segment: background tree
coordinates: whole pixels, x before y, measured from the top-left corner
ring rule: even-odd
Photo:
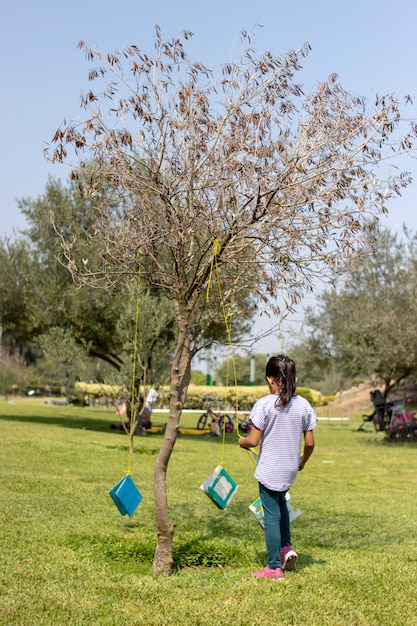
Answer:
[[[17,350],[12,353],[0,347],[0,394],[4,394],[6,398],[24,385],[28,375],[28,371],[24,365],[24,360]]]
[[[399,102],[393,97],[379,98],[368,113],[364,100],[347,93],[333,76],[306,97],[294,77],[309,46],[279,58],[267,52],[257,57],[243,34],[245,49],[236,63],[225,63],[219,76],[189,58],[183,44],[192,35],[188,31],[170,41],[164,41],[157,27],[153,55],[142,52],[136,45],[106,56],[80,42],[91,64],[90,79],[103,81],[103,88],[86,93],[81,100],[86,117],[78,123],[64,122],[54,135],[50,155],[53,160],[74,162],[84,154],[97,163],[100,175],[83,160],[73,174],[85,197],[95,199],[96,220],[89,233],[91,245],[101,249],[100,262],[79,263],[72,253],[74,242],[62,231],[63,252],[75,280],[113,290],[121,276],[141,274],[141,282],[161,291],[172,301],[176,318],[176,345],[171,365],[170,384],[170,412],[163,441],[154,467],[155,504],[158,539],[153,564],[154,573],[170,573],[172,568],[173,527],[170,521],[166,491],[166,473],[190,379],[192,356],[209,342],[206,338],[211,325],[219,324],[223,315],[229,322],[248,315],[246,294],[251,293],[257,306],[284,293],[287,309],[296,304],[317,278],[325,281],[340,264],[361,253],[362,237],[373,231],[376,215],[385,209],[385,201],[409,182],[407,174],[392,174],[383,168],[384,159],[409,148],[414,131],[395,143],[400,117]]]
[[[305,331],[302,335],[297,337],[297,341],[288,348],[287,353],[294,359],[297,364],[298,385],[301,387],[309,387],[317,390],[326,395],[330,395],[335,394],[338,390],[349,388],[351,379],[350,376],[345,373],[335,361],[332,354],[327,340],[322,334],[312,333]]]
[[[191,374],[191,378],[190,383],[196,385],[202,386],[206,385],[206,374],[205,374],[199,370],[195,370],[193,369]]]
[[[238,385],[250,385],[251,355],[236,355],[234,358],[236,373],[236,378]],[[265,368],[267,357],[265,354],[255,354],[255,372],[254,385],[261,385],[265,384]],[[230,362],[224,360],[219,365],[217,369],[217,380],[223,384],[228,380],[230,385],[234,383],[233,376],[230,366]]]
[[[32,254],[23,240],[17,240],[13,241],[3,237],[0,241],[0,346],[4,353],[14,354],[18,353],[25,358],[28,362],[32,362],[33,354],[31,343],[32,331],[35,317],[31,305],[37,278],[37,264]]]
[[[20,201],[19,206],[29,225],[25,233],[24,241],[32,256],[36,261],[36,280],[32,283],[30,305],[33,320],[32,337],[40,336],[52,327],[69,329],[78,345],[88,346],[89,356],[101,359],[116,368],[120,368],[122,364],[120,357],[123,347],[122,341],[116,331],[116,327],[124,307],[124,284],[120,285],[118,290],[103,292],[88,288],[78,289],[67,269],[59,262],[60,243],[51,221],[51,215],[54,215],[68,238],[77,240],[77,246],[73,248],[73,252],[79,262],[98,255],[99,251],[88,243],[84,233],[93,227],[95,216],[94,208],[90,200],[81,196],[76,185],[72,182],[66,187],[60,182],[51,178],[47,183],[44,194],[35,199],[27,198]]]
[[[89,371],[88,349],[86,350],[74,337],[70,330],[62,327],[51,327],[47,332],[39,337],[39,347],[44,356],[44,365],[54,368],[55,373],[54,378],[48,380],[48,384],[56,387],[61,383],[62,389],[61,394],[65,390],[65,395],[70,398],[74,391],[74,385],[77,380],[85,380]]]
[[[58,388],[68,382],[63,361],[69,361],[64,354],[59,356],[60,347],[64,348],[57,330],[61,329],[67,337],[71,330],[71,310],[79,310],[80,306],[75,303],[78,293],[67,270],[55,258],[55,264],[49,263],[43,265],[41,256],[29,237],[23,234],[14,239],[0,239],[0,348],[2,352],[2,361],[3,381],[7,378],[22,391],[26,384],[42,389],[45,383]],[[86,313],[86,319],[84,323],[72,318],[79,332],[77,336],[73,333],[74,341],[78,341],[78,347],[85,347],[89,337],[83,337],[80,330],[84,325],[87,329],[92,322],[92,307]],[[45,243],[45,248],[56,249],[57,238],[52,236],[53,231],[49,222],[51,235]],[[49,357],[45,358],[43,341],[53,344]],[[78,372],[69,378],[82,376],[82,368],[78,367]],[[107,294],[97,294],[103,300]],[[101,327],[97,324],[96,331],[98,335]],[[68,288],[72,293],[72,298],[68,297]],[[61,274],[62,280],[58,281],[57,274]],[[44,222],[48,221],[44,215]]]
[[[140,423],[143,406],[146,395],[150,387],[158,387],[163,384],[167,384],[169,380],[169,359],[175,346],[174,313],[171,303],[167,298],[160,294],[153,294],[150,290],[142,292],[137,300],[133,282],[132,280],[130,298],[126,298],[124,311],[118,322],[117,331],[123,339],[125,350],[124,366],[120,370],[107,377],[107,381],[120,387],[120,400],[126,401],[129,424],[122,417],[122,424],[127,434],[136,432],[141,433]],[[132,378],[134,382],[134,394],[132,407]],[[133,451],[133,438],[130,438],[131,453]],[[136,360],[132,362],[132,355]]]
[[[417,285],[417,258],[416,237],[409,234],[405,241],[387,231],[380,232],[373,247],[368,247],[363,261],[353,266],[344,285],[337,290],[325,291],[318,299],[318,311],[309,311],[308,322],[312,330],[312,342],[322,347],[348,376],[365,376],[376,375],[384,384],[384,393],[386,397],[391,389],[417,372],[417,342],[415,338],[415,328],[417,317],[417,301],[415,296]]]

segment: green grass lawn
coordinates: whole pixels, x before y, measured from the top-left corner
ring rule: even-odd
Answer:
[[[366,432],[358,432],[360,417],[346,422],[320,420],[316,433],[316,451],[291,490],[293,504],[303,510],[292,526],[293,544],[299,555],[298,571],[287,573],[284,582],[251,579],[250,573],[266,564],[262,530],[247,507],[258,497],[250,456],[238,447],[235,433],[227,435],[224,451],[225,467],[240,486],[227,511],[219,511],[198,488],[223,457],[222,441],[202,435],[179,435],[169,466],[168,487],[171,517],[175,525],[175,573],[169,578],[152,576],[151,563],[156,540],[152,482],[154,461],[163,435],[159,432],[135,439],[136,450],[131,460],[133,478],[144,498],[132,518],[121,516],[107,492],[124,474],[129,462],[127,435],[110,430],[110,424],[118,422],[114,412],[103,408],[55,406],[33,400],[0,401],[1,454],[1,585],[0,624],[28,626],[118,625],[262,625],[269,623],[308,625],[413,625],[417,623],[417,444],[386,441],[367,424]],[[199,413],[184,416],[183,427],[195,427]],[[154,422],[163,423],[164,415],[154,414]]]

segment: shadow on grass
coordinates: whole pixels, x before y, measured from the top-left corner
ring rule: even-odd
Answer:
[[[0,421],[7,421],[17,423],[27,423],[52,425],[64,428],[87,430],[110,433],[116,436],[126,437],[127,433],[123,429],[117,416],[110,413],[105,417],[88,414],[89,408],[65,407],[54,409],[54,414],[47,415],[43,412],[39,411],[39,413],[34,412],[25,414],[0,414]],[[196,430],[192,432],[187,432],[191,429],[182,429],[186,432],[178,432],[178,438],[192,441],[199,438],[209,439],[213,439],[213,445],[217,445],[221,444],[221,438],[215,438],[207,437],[205,431]],[[156,430],[147,432],[147,437],[151,437],[161,441],[163,437],[162,424],[155,423]],[[66,413],[66,411],[71,411],[71,413]],[[141,437],[136,436],[137,440]]]
[[[173,557],[174,570],[179,571],[189,568],[205,568],[250,565],[256,567],[257,562],[264,567],[266,559],[266,554],[265,550],[256,551],[255,555],[247,550],[247,542],[240,538],[231,536],[223,537],[218,536],[206,537],[197,536],[187,537],[176,535],[174,542]],[[92,557],[105,560],[117,569],[127,572],[136,572],[139,563],[145,570],[151,566],[156,545],[156,537],[122,537],[116,534],[101,535],[89,534],[73,534],[67,538],[66,545],[79,554],[81,558]],[[304,569],[316,564],[325,564],[325,559],[315,559],[308,554],[300,553],[296,569]]]
[[[370,431],[359,431],[357,436],[361,438],[361,444],[378,447],[382,446],[395,447],[417,447],[417,437],[406,437],[402,438],[396,437],[391,438],[386,436],[382,433],[377,433]]]
[[[49,416],[43,415],[30,414],[26,415],[0,415],[0,420],[7,421],[11,421],[15,423],[35,423],[59,426],[65,428],[92,430],[103,432],[112,432],[110,428],[110,420],[108,419],[98,417],[84,416],[54,415]]]
[[[187,529],[175,533],[173,552],[174,570],[179,572],[188,568],[208,568],[242,566],[257,567],[257,562],[264,567],[266,560],[266,552],[264,548],[254,551],[247,547],[253,545],[253,533],[257,532],[257,523],[249,530],[242,522],[242,515],[238,512],[228,518],[222,515],[220,511],[215,509],[201,520],[201,509],[194,504],[180,504],[171,506],[173,519],[181,515],[187,519]],[[83,533],[71,533],[65,543],[82,557],[104,559],[116,569],[126,572],[135,572],[139,565],[144,571],[151,566],[156,544],[156,536],[140,536],[140,524],[138,520],[128,520],[123,532],[110,532],[106,535]],[[317,564],[325,564],[325,559],[315,559],[309,553],[299,553],[298,570],[304,569]],[[238,508],[244,511],[247,506],[238,504]],[[263,542],[262,532],[259,528],[259,539]],[[125,536],[128,529],[130,536]],[[348,525],[348,515],[345,521]]]

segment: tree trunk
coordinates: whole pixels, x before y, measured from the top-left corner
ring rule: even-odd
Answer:
[[[154,574],[168,575],[172,573],[173,565],[173,544],[174,526],[169,519],[169,515],[166,485],[166,476],[169,460],[175,444],[179,427],[179,423],[191,376],[191,357],[186,336],[186,324],[180,331],[175,355],[171,367],[170,404],[170,412],[163,441],[155,463],[154,472],[154,486],[155,510],[157,533],[157,544],[153,560],[152,569]]]

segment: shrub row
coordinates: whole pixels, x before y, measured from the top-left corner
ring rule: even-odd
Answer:
[[[188,409],[203,410],[209,406],[213,408],[223,408],[234,410],[237,402],[239,410],[250,410],[257,400],[266,394],[266,386],[240,386],[236,388],[232,386],[206,386],[190,385],[184,408]],[[76,391],[84,395],[85,399],[105,399],[109,400],[118,398],[120,391],[119,387],[101,384],[79,383],[76,384]],[[321,406],[326,403],[324,396],[316,390],[301,387],[297,389],[297,393],[306,399],[314,406]],[[169,404],[169,386],[164,386],[157,389],[160,396],[159,406],[167,408]]]
[[[250,410],[257,400],[266,394],[266,385],[254,386],[240,386],[236,389],[233,387],[215,386],[217,387],[192,385],[189,388],[184,408],[200,410],[209,406],[221,408],[222,407],[234,409],[237,400],[239,410]],[[304,388],[298,388],[297,393],[308,400],[314,406],[319,406],[323,404],[323,397],[321,393],[315,390]],[[166,387],[159,390],[163,404],[168,403],[168,397],[169,391]]]

